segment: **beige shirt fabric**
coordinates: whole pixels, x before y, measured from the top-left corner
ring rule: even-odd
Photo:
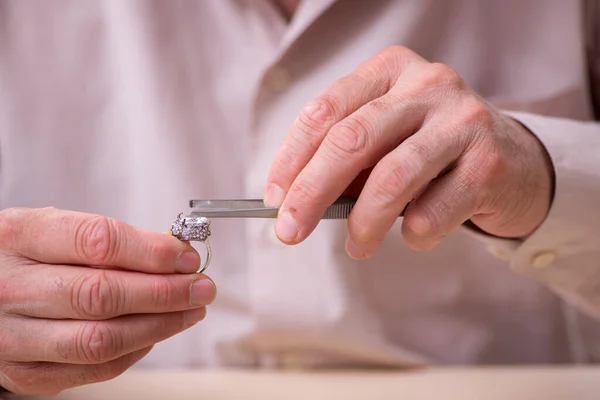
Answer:
[[[417,363],[450,364],[561,363],[595,362],[600,355],[600,323],[592,316],[600,314],[600,126],[591,122],[580,2],[557,0],[302,0],[289,24],[271,0],[57,0],[36,1],[6,0],[0,2],[0,206],[55,207],[105,214],[146,229],[165,232],[179,212],[186,211],[190,198],[261,198],[270,163],[302,106],[333,82],[389,45],[406,45],[431,61],[446,62],[484,97],[521,120],[545,143],[554,161],[557,175],[557,194],[550,215],[542,227],[523,243],[490,239],[463,228],[446,238],[435,252],[415,253],[403,245],[398,222],[373,260],[354,261],[344,253],[345,221],[323,221],[307,241],[297,246],[283,246],[273,234],[273,220],[213,220],[211,241],[214,254],[208,273],[218,284],[218,297],[203,323],[156,346],[139,367],[288,367],[401,366]]]

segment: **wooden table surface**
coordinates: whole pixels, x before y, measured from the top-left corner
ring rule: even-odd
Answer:
[[[276,400],[389,399],[430,400],[434,399],[487,400],[566,400],[589,399],[600,400],[600,368],[590,367],[521,367],[485,368],[441,368],[399,372],[364,371],[348,372],[260,372],[211,370],[161,371],[132,370],[109,382],[81,387],[65,392],[58,396],[58,400],[106,400],[110,399],[145,400],[189,400],[272,399]]]

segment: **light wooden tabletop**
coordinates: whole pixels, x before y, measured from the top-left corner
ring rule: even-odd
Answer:
[[[132,370],[112,381],[83,387],[64,392],[58,396],[58,400],[105,400],[109,399],[146,400],[201,400],[205,399],[218,400],[245,399],[303,400],[404,399],[418,400],[422,399],[499,400],[557,400],[600,399],[600,368],[578,367],[538,367],[508,368],[447,368],[400,372],[263,372],[229,371],[153,371]]]

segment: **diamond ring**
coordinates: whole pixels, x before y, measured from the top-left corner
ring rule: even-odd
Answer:
[[[197,272],[200,273],[206,270],[211,260],[211,249],[209,241],[209,238],[211,234],[210,225],[210,221],[204,217],[198,217],[187,215],[180,213],[175,221],[172,225],[171,230],[172,235],[182,241],[197,241],[201,242],[205,245],[207,254],[206,258],[203,264]]]

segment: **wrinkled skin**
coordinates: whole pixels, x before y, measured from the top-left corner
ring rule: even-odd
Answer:
[[[187,329],[203,319],[206,313],[206,307],[215,297],[214,284],[206,276],[193,273],[199,269],[199,256],[190,245],[168,235],[143,231],[115,220],[96,215],[47,208],[43,209],[8,209],[0,212],[0,385],[15,393],[53,395],[72,387],[108,380],[117,376],[148,354],[154,344]]]
[[[352,73],[336,82],[307,104],[300,113],[272,165],[265,188],[265,203],[270,206],[282,206],[275,229],[281,241],[288,244],[301,243],[314,230],[326,208],[342,194],[353,194],[359,198],[348,220],[347,253],[354,258],[365,258],[373,255],[400,214],[406,208],[402,224],[403,239],[413,250],[432,250],[446,235],[468,221],[489,234],[507,238],[522,238],[531,234],[545,219],[552,201],[554,182],[553,166],[543,146],[530,131],[483,100],[447,65],[429,62],[407,48],[395,46],[387,49],[361,65]]]

